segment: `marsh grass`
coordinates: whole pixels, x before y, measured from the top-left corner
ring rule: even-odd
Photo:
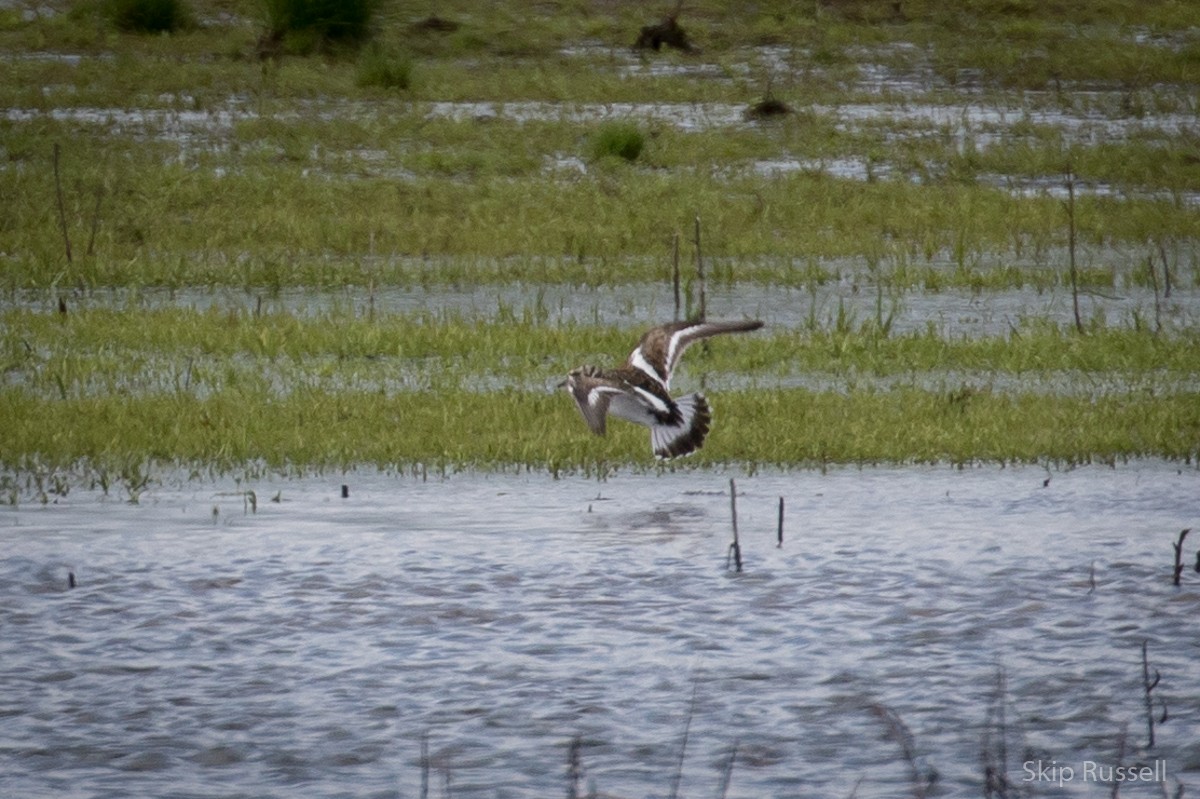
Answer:
[[[291,59],[268,71],[246,57],[213,57],[214,31],[202,30],[168,46],[156,41],[121,42],[121,70],[93,57],[71,66],[51,59],[18,59],[0,97],[14,108],[78,107],[85,122],[40,115],[6,129],[6,153],[17,168],[0,173],[11,261],[2,278],[10,286],[49,285],[62,273],[56,230],[46,223],[50,141],[63,140],[66,189],[111,183],[119,171],[123,195],[106,204],[94,260],[69,278],[83,284],[244,284],[277,278],[304,284],[314,278],[298,268],[272,276],[276,263],[376,252],[489,258],[517,253],[612,258],[661,250],[664,233],[699,214],[714,233],[709,250],[716,257],[926,257],[950,250],[961,263],[1001,250],[1043,251],[1064,245],[1065,229],[1054,198],[979,183],[998,175],[1038,181],[1060,173],[1065,157],[1075,165],[1081,185],[1104,184],[1113,196],[1079,196],[1077,219],[1081,247],[1103,247],[1170,238],[1192,247],[1200,227],[1186,197],[1200,190],[1191,134],[1143,133],[1124,142],[1069,144],[1056,126],[1025,124],[1025,133],[988,148],[968,147],[935,126],[890,121],[846,130],[832,115],[803,108],[805,97],[788,99],[802,111],[777,126],[737,125],[687,131],[659,123],[571,119],[431,118],[427,101],[496,99],[583,102],[594,108],[613,102],[745,102],[741,80],[698,81],[669,74],[634,80],[620,77],[610,55],[575,60],[556,53],[473,65],[444,54],[406,63],[407,39],[394,34],[363,52],[358,62]],[[819,165],[832,159],[862,156],[898,168],[894,178],[866,183],[837,179]],[[634,159],[634,169],[555,170],[553,163],[581,151],[585,155],[603,152]],[[175,114],[231,114],[232,137],[219,123],[189,129]],[[821,102],[854,97],[834,82],[814,91],[810,102]],[[777,161],[811,165],[765,178],[755,165]],[[407,84],[411,105],[380,97],[379,87]],[[123,123],[108,119],[105,109],[131,107],[135,109]],[[420,86],[412,86],[405,63],[421,72]],[[72,209],[76,224],[86,224],[87,210]],[[253,98],[250,105],[229,105],[230,97]]]
[[[363,49],[359,56],[357,66],[356,85],[360,87],[376,87],[384,89],[407,90],[411,87],[414,66],[412,60],[404,54],[389,50],[377,43],[373,43]]]
[[[594,159],[598,160],[608,157],[619,158],[629,162],[636,161],[643,151],[646,141],[645,135],[637,125],[627,122],[615,122],[602,125],[592,136],[591,154]]]
[[[766,2],[741,15],[716,0],[689,2],[686,27],[701,53],[633,56],[627,48],[646,19],[637,4],[514,4],[443,0],[436,10],[455,30],[422,30],[409,6],[284,0],[192,0],[199,23],[168,36],[121,36],[98,17],[102,3],[76,3],[68,13],[26,15],[0,8],[0,47],[11,79],[0,84],[5,169],[0,170],[0,289],[70,298],[66,315],[5,310],[0,340],[4,413],[18,434],[0,439],[4,464],[83,458],[116,464],[135,483],[143,462],[423,463],[607,470],[620,463],[647,464],[644,431],[620,424],[607,439],[592,438],[551,384],[567,367],[626,351],[635,327],[551,326],[535,313],[479,318],[325,315],[87,308],[90,289],[236,287],[263,294],[295,288],[526,284],[606,285],[668,281],[672,235],[702,218],[708,284],[829,287],[876,293],[874,319],[818,319],[690,356],[686,375],[736,376],[759,388],[714,393],[721,420],[696,464],[730,460],[791,465],[876,461],[1194,456],[1195,330],[1113,329],[1097,322],[1080,333],[1020,322],[1009,336],[968,340],[891,331],[891,311],[911,291],[1064,287],[1068,229],[1057,190],[1067,160],[1080,181],[1074,212],[1079,290],[1112,292],[1147,282],[1147,248],[1172,261],[1171,281],[1182,294],[1199,285],[1196,140],[1190,127],[1154,124],[1154,114],[1194,117],[1198,50],[1187,4],[906,2],[899,17],[888,4]],[[862,76],[868,64],[910,81],[895,103],[935,107],[993,103],[1003,115],[1046,110],[1046,118],[955,126],[905,117],[850,124],[833,109],[881,102]],[[1060,394],[987,390],[987,375],[1096,374],[1096,390]],[[704,118],[740,109],[766,85],[796,112],[768,125]],[[1056,114],[1148,122],[1121,136],[1076,135]],[[846,377],[844,391],[781,388],[779,377],[808,371]],[[293,55],[264,63],[257,54],[263,19]],[[622,104],[700,112],[692,125],[676,125],[669,115],[632,118]],[[920,375],[981,374],[981,384],[931,390]],[[882,390],[854,377],[912,374],[912,385]],[[829,164],[866,163],[866,180],[844,178]],[[59,191],[55,189],[53,143],[60,143]],[[66,260],[62,222],[76,252]]]
[[[494,323],[453,317],[328,314],[311,317],[219,310],[77,309],[62,313],[5,312],[0,354],[6,379],[0,402],[7,427],[0,462],[15,469],[31,459],[61,466],[79,460],[119,464],[140,456],[165,463],[211,463],[231,469],[259,459],[273,467],[430,464],[439,469],[506,467],[599,473],[620,462],[651,466],[643,428],[614,424],[606,439],[592,436],[553,383],[576,363],[609,359],[635,339],[641,328],[554,326],[512,316]],[[694,464],[738,462],[784,466],[921,461],[1077,462],[1153,455],[1184,460],[1196,457],[1200,433],[1200,400],[1174,381],[1195,379],[1198,345],[1193,335],[1172,336],[1127,329],[1099,329],[1082,336],[1047,325],[1031,325],[1013,336],[991,339],[946,339],[931,332],[884,336],[876,327],[767,332],[693,354],[680,381],[696,381],[700,375],[736,374],[756,380],[755,390],[729,389],[712,395],[721,420]],[[1078,395],[996,390],[968,384],[953,390],[899,386],[883,392],[850,380],[842,390],[806,390],[772,387],[770,378],[782,369],[843,374],[907,374],[935,370],[1021,375],[1060,370],[1107,375],[1106,387]],[[406,371],[426,376],[407,388],[395,381]]]
[[[203,398],[182,394],[89,397],[48,401],[11,389],[0,390],[0,410],[7,422],[0,463],[18,470],[32,458],[59,467],[82,461],[109,466],[140,457],[167,464],[213,463],[218,469],[238,469],[259,461],[273,468],[335,468],[366,464],[405,469],[419,463],[440,469],[508,467],[593,473],[621,463],[653,467],[643,428],[616,424],[605,439],[590,435],[567,398],[551,393],[442,391],[437,395],[304,391],[281,397],[254,388],[234,388]],[[717,402],[721,417],[703,451],[679,466],[730,463],[765,466],[809,467],[849,463],[1058,463],[1111,462],[1146,456],[1194,460],[1200,433],[1200,406],[1194,394],[1156,396],[1116,395],[1093,398],[979,394],[966,402],[932,391],[817,393],[800,390],[761,390],[722,393]]]
[[[67,220],[75,230],[90,228],[96,187],[114,187],[96,232],[95,257],[64,272],[61,234],[56,217],[51,148],[45,138],[67,137],[67,126],[47,125],[38,136],[13,138],[11,150],[24,166],[1,174],[9,251],[2,281],[7,289],[68,283],[75,285],[303,285],[353,284],[364,279],[356,263],[365,254],[439,254],[446,273],[421,267],[421,280],[452,283],[481,260],[524,252],[528,264],[506,257],[504,271],[482,270],[479,280],[515,279],[591,282],[586,260],[604,258],[607,283],[644,279],[632,257],[667,252],[669,232],[700,214],[711,232],[705,252],[717,259],[739,259],[736,279],[781,282],[780,259],[802,253],[811,258],[853,257],[918,264],[949,252],[967,271],[939,277],[944,286],[991,280],[969,266],[995,252],[1049,253],[1066,245],[1066,228],[1059,201],[1051,197],[1016,197],[986,186],[918,185],[896,181],[862,184],[797,173],[765,182],[750,175],[717,176],[686,170],[647,175],[635,170],[604,170],[587,180],[546,180],[538,150],[568,141],[556,125],[526,128],[517,142],[502,137],[505,126],[489,126],[496,136],[475,150],[469,123],[431,124],[447,142],[443,148],[421,146],[400,158],[395,168],[422,176],[399,180],[360,153],[394,139],[379,125],[296,126],[254,118],[235,127],[240,166],[232,169],[221,156],[197,155],[201,168],[154,161],[167,147],[154,141],[139,150],[75,137],[62,151]],[[1121,200],[1081,196],[1075,206],[1081,250],[1151,240],[1175,240],[1189,254],[1198,235],[1196,214],[1168,200],[1137,198]],[[397,259],[376,277],[400,283],[415,278]],[[1196,271],[1187,256],[1181,284],[1195,281]],[[548,275],[545,258],[567,256]],[[1131,258],[1124,271],[1141,271],[1141,257]],[[1022,278],[1031,283],[1046,279],[1027,269]],[[329,148],[339,139],[346,155]]]

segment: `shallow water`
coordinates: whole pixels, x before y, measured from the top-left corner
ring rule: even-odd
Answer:
[[[0,511],[0,780],[8,797],[421,796],[421,736],[428,734],[430,796],[483,797],[552,796],[566,793],[568,742],[580,735],[584,783],[617,797],[667,796],[687,727],[680,796],[717,795],[732,746],[737,745],[728,796],[911,796],[910,767],[899,740],[906,728],[918,773],[937,772],[940,796],[980,795],[982,742],[990,729],[999,668],[1004,669],[1008,777],[1037,796],[1107,796],[1110,788],[1084,781],[1084,763],[1114,764],[1125,729],[1125,763],[1165,761],[1170,783],[1200,790],[1200,576],[1190,570],[1197,542],[1188,540],[1182,588],[1170,585],[1172,543],[1184,526],[1196,526],[1200,472],[1150,460],[1107,470],[891,468],[738,476],[738,511],[745,572],[728,572],[729,475],[711,471],[555,480],[543,475],[461,475],[430,481],[369,472],[245,483],[185,481],[148,490],[138,506],[78,488],[50,505],[27,504]],[[1140,648],[1144,640],[1170,715],[1147,751]],[[1076,768],[1071,781],[1025,783],[1024,760]],[[778,497],[786,497],[786,541],[775,546]],[[1126,786],[1122,796],[1160,796],[1159,786]],[[256,513],[239,490],[255,491]]]
[[[668,282],[599,286],[519,283],[449,286],[352,287],[325,291],[304,288],[254,292],[220,288],[92,290],[70,294],[54,291],[15,291],[8,294],[4,307],[22,307],[56,314],[60,296],[72,307],[168,307],[236,309],[249,313],[323,314],[328,313],[425,314],[473,319],[530,318],[552,324],[623,325],[634,319],[665,321],[675,317],[674,295]],[[890,330],[897,334],[934,330],[945,336],[1004,336],[1033,322],[1065,326],[1073,324],[1073,301],[1068,288],[973,290],[953,288],[936,291],[878,289],[848,264],[833,268],[846,273],[840,280],[817,286],[717,283],[706,287],[708,317],[754,317],[781,328],[832,328],[840,317],[853,328],[890,318]],[[1155,322],[1155,293],[1150,287],[1127,286],[1102,292],[1080,292],[1080,314],[1087,323],[1121,327]],[[1175,288],[1170,299],[1159,299],[1159,317],[1165,330],[1189,330],[1200,324],[1200,289],[1187,285]]]

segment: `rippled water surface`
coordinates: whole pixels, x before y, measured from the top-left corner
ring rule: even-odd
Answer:
[[[1194,468],[1146,462],[1075,470],[907,468],[761,474],[737,478],[743,574],[727,571],[730,519],[729,475],[710,471],[619,476],[605,481],[469,474],[429,481],[374,473],[253,483],[256,511],[232,483],[182,482],[150,489],[137,505],[79,489],[52,503],[0,510],[0,795],[15,797],[263,797],[422,796],[482,797],[566,796],[569,743],[580,736],[581,787],[621,797],[668,796],[681,761],[678,795],[740,796],[913,796],[912,774],[936,778],[935,796],[980,796],[985,759],[1006,758],[1008,777],[1034,796],[1110,796],[1110,787],[1085,781],[1084,765],[1164,761],[1169,790],[1200,791],[1200,580],[1192,568],[1200,541],[1187,539],[1182,587],[1171,586],[1172,545],[1182,527],[1200,527],[1200,476]],[[1147,749],[1141,651],[1162,679],[1152,693],[1160,723]],[[1076,769],[1071,780],[1025,782],[1027,759]],[[1126,784],[1121,796],[1162,796],[1161,786]],[[775,543],[779,497],[785,497],[785,541]]]

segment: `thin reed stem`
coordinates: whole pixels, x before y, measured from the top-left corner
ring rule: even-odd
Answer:
[[[58,214],[68,264],[73,262],[71,245],[65,211],[65,207],[61,182],[60,169],[60,145],[56,142],[53,147],[53,166]]]

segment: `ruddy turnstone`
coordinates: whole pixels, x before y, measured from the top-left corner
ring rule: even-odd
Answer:
[[[720,334],[752,331],[763,327],[763,321],[747,320],[730,322],[688,321],[670,323],[649,329],[642,337],[623,365],[608,370],[587,364],[572,370],[560,387],[565,387],[575,400],[584,419],[596,435],[604,435],[609,414],[650,428],[651,445],[655,455],[662,460],[690,454],[701,447],[710,428],[713,413],[706,399],[701,393],[693,393],[674,400],[668,393],[671,374],[685,350],[697,341]]]

